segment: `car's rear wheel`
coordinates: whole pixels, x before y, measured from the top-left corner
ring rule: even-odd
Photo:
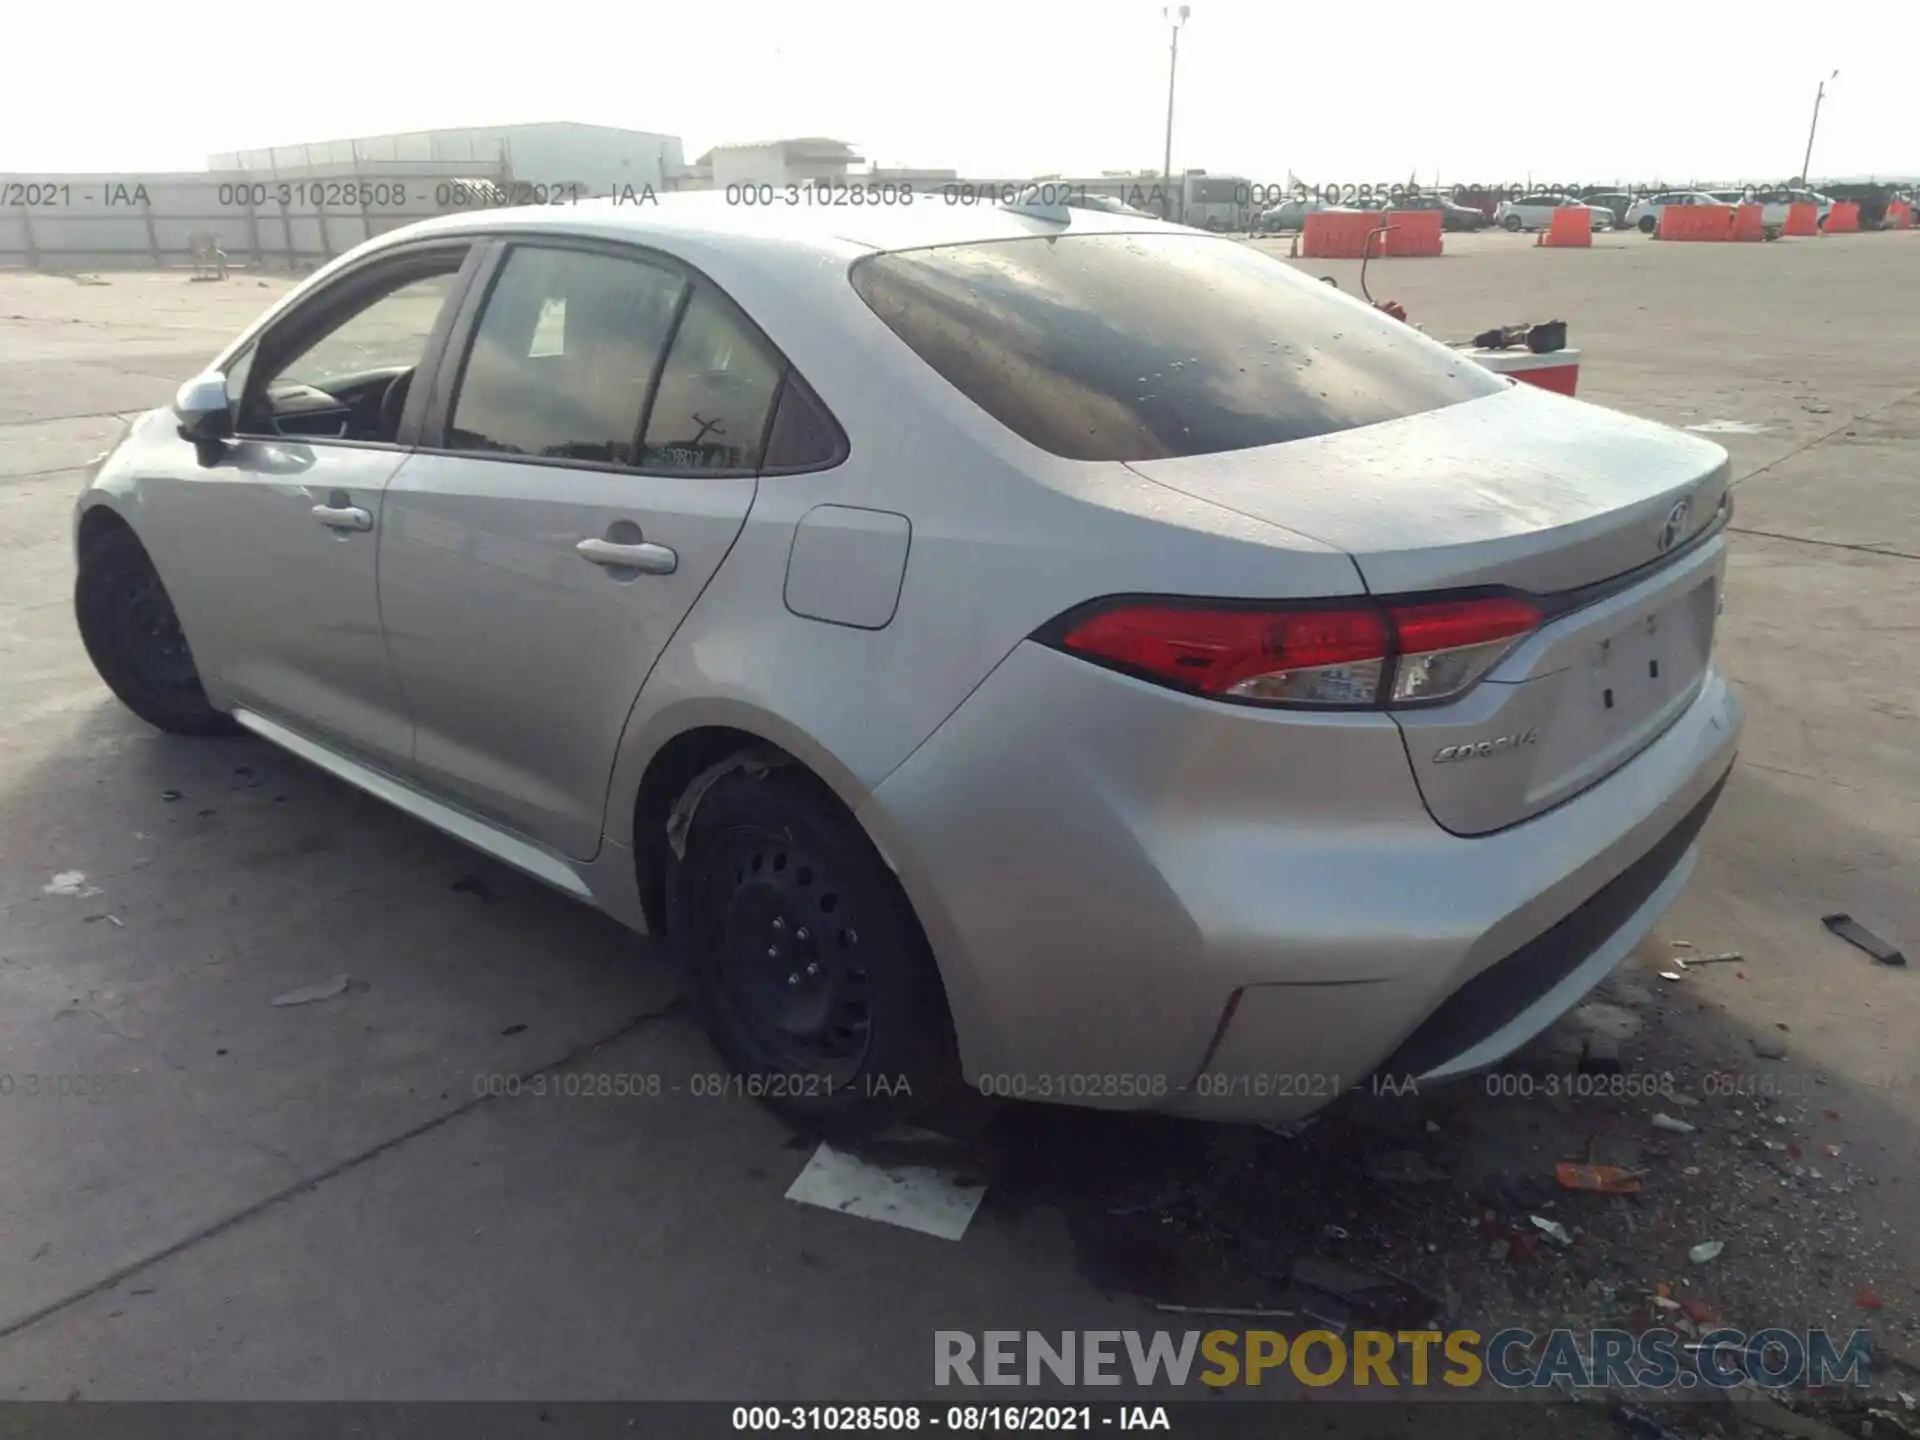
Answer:
[[[958,1073],[951,1021],[932,953],[904,892],[856,822],[823,785],[790,764],[725,772],[700,798],[685,835],[685,854],[669,862],[669,926],[683,957],[696,1010],[745,1093],[808,1129],[856,1133],[903,1121],[928,1109],[953,1088]]]
[[[1523,227],[1523,218],[1516,214],[1510,214],[1503,223],[1508,231],[1518,233]]]
[[[1657,227],[1657,219],[1653,216],[1643,216],[1638,222],[1638,229],[1645,234],[1653,234]]]
[[[118,526],[95,537],[82,548],[75,591],[75,613],[83,643],[99,675],[116,697],[140,718],[168,733],[193,736],[221,736],[239,733],[234,721],[209,703],[187,641],[170,598],[145,549],[131,530]]]

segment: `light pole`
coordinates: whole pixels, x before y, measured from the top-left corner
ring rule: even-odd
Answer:
[[[1165,145],[1163,161],[1163,218],[1172,219],[1172,201],[1170,185],[1171,159],[1175,87],[1178,51],[1178,38],[1181,28],[1190,16],[1190,6],[1183,4],[1176,7],[1163,7],[1163,18],[1171,25],[1171,37]]]
[[[1810,169],[1811,155],[1826,81],[1822,81],[1817,90],[1806,150],[1801,173],[1801,184],[1805,187],[1811,188]],[[1837,78],[1839,72],[1836,68],[1827,79]]]

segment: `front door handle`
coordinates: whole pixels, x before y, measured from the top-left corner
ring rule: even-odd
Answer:
[[[669,547],[651,542],[622,543],[598,538],[580,540],[575,547],[577,553],[589,562],[611,569],[627,569],[647,574],[667,575],[677,570],[677,553]]]
[[[373,528],[373,517],[365,508],[349,505],[340,506],[321,504],[312,507],[312,514],[320,523],[338,531],[367,532]]]

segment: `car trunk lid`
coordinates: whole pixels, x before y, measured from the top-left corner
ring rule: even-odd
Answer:
[[[1402,596],[1478,588],[1514,589],[1541,599],[1549,619],[1463,697],[1431,708],[1396,710],[1425,800],[1438,822],[1459,834],[1483,834],[1520,822],[1596,783],[1652,742],[1689,704],[1708,665],[1724,567],[1724,541],[1709,537],[1727,490],[1729,463],[1721,447],[1658,425],[1518,385],[1501,394],[1398,420],[1249,451],[1131,463],[1149,479],[1346,550],[1374,594]]]

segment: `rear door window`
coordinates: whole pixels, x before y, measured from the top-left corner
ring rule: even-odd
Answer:
[[[1253,448],[1400,418],[1503,391],[1504,380],[1399,322],[1236,241],[1202,235],[1068,234],[895,252],[861,259],[850,271],[854,288],[885,324],[962,394],[1019,436],[1057,455],[1080,460],[1146,460]]]

